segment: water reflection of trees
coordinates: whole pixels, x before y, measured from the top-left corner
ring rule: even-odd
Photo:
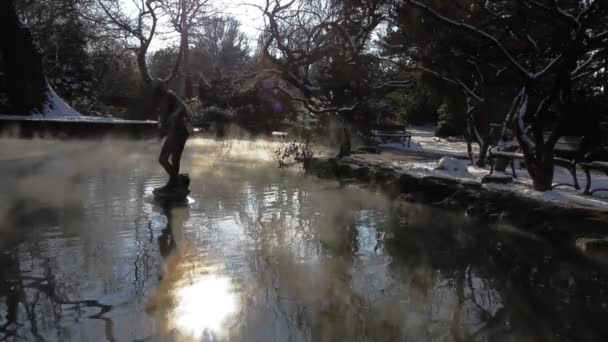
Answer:
[[[243,279],[254,279],[253,285],[242,285],[246,288],[244,321],[239,334],[253,338],[264,334],[252,327],[268,326],[282,340],[314,340],[421,339],[461,341],[515,340],[519,341],[558,340],[564,339],[603,340],[606,330],[600,320],[606,313],[606,277],[573,258],[552,242],[535,239],[525,235],[506,233],[453,214],[413,205],[389,214],[385,204],[379,205],[377,200],[343,190],[331,191],[331,185],[307,184],[305,180],[283,179],[268,180],[264,172],[253,170],[246,183],[228,187],[214,207],[205,207],[204,211],[221,217],[233,215],[254,247],[248,254],[249,263],[239,268]],[[367,245],[361,241],[375,228],[375,242]],[[388,243],[383,238],[393,236]]]
[[[139,223],[131,221],[142,205],[140,196],[129,206],[120,198],[125,192],[115,191],[115,184],[104,188],[104,183],[116,184],[116,178],[104,177],[92,179],[88,177],[70,179],[64,184],[68,189],[56,189],[58,194],[44,194],[40,200],[33,198],[28,194],[14,194],[6,199],[10,208],[0,224],[0,299],[0,339],[37,340],[52,338],[59,340],[80,339],[75,335],[87,332],[73,329],[84,319],[101,321],[101,329],[107,340],[114,341],[114,324],[109,314],[113,306],[95,298],[88,299],[92,289],[97,297],[96,287],[115,292],[119,280],[124,280],[114,268],[118,249],[113,238],[107,236],[116,232],[115,227],[122,228]],[[134,267],[137,271],[138,260],[144,252],[135,254]],[[129,173],[123,181],[131,182],[133,176]],[[46,177],[43,173],[28,176],[41,178]],[[135,234],[135,240],[140,240],[140,234]],[[72,201],[80,195],[81,201]],[[133,184],[135,191],[142,189]],[[24,200],[18,195],[26,195]]]
[[[606,303],[606,276],[591,266],[569,254],[559,242],[540,239],[521,233],[506,232],[500,227],[490,227],[443,216],[443,220],[429,220],[409,217],[404,221],[410,221],[401,231],[390,249],[396,260],[392,267],[400,282],[418,284],[418,291],[423,298],[420,307],[428,308],[430,303],[436,303],[437,307],[453,307],[451,327],[455,337],[465,340],[507,340],[530,341],[576,340],[595,341],[605,340],[607,330],[598,318],[606,314],[606,307],[600,303]],[[436,312],[426,312],[429,322],[440,319]],[[450,295],[443,297],[437,295],[446,292]],[[420,270],[412,275],[411,269]],[[413,216],[422,213],[414,211]]]
[[[0,339],[27,336],[39,339],[46,333],[69,339],[70,329],[65,329],[66,317],[102,319],[107,339],[112,339],[113,326],[108,304],[80,298],[99,295],[99,286],[121,300],[135,301],[157,284],[164,257],[173,253],[176,245],[195,245],[191,264],[202,264],[201,258],[224,262],[222,270],[232,276],[242,296],[242,310],[233,336],[246,340],[303,340],[314,341],[349,340],[542,341],[565,340],[590,341],[608,339],[608,327],[603,324],[608,304],[606,276],[562,251],[555,243],[502,232],[448,213],[410,204],[394,212],[382,196],[309,178],[284,174],[270,166],[243,167],[243,163],[233,159],[217,167],[204,166],[193,179],[193,197],[198,195],[182,233],[188,236],[178,236],[171,227],[148,226],[151,208],[143,201],[144,185],[136,176],[119,182],[109,174],[87,184],[82,206],[66,213],[60,206],[18,216],[30,219],[14,224],[20,229],[52,230],[48,226],[61,226],[60,236],[50,248],[44,238],[27,237],[15,242],[0,235]]]
[[[369,303],[364,294],[353,290],[353,276],[359,247],[359,229],[383,220],[382,214],[360,211],[362,207],[382,207],[387,204],[372,194],[367,199],[362,197],[363,192],[353,189],[352,199],[337,187],[322,189],[301,179],[301,183],[290,179],[266,183],[248,182],[239,200],[233,201],[231,206],[214,207],[219,216],[235,215],[243,228],[243,233],[253,245],[243,279],[244,305],[238,336],[251,340],[266,338],[272,340],[355,340],[380,334],[385,337],[398,336],[388,330],[375,329]],[[378,253],[379,247],[376,239],[370,251]]]
[[[112,334],[112,321],[104,316],[113,307],[95,300],[74,300],[61,291],[49,261],[42,265],[42,269],[35,273],[22,267],[27,264],[20,261],[20,253],[12,250],[6,250],[0,254],[0,300],[4,299],[4,307],[0,306],[0,314],[4,320],[0,320],[0,340],[5,340],[11,338],[19,339],[26,335],[27,330],[36,341],[42,341],[49,328],[55,328],[59,339],[70,337],[61,335],[60,328],[62,311],[67,308],[74,310],[80,316],[81,314],[88,318],[102,320],[104,323],[107,340],[114,341]]]

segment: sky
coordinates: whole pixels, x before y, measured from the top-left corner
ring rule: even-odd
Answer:
[[[212,7],[224,14],[231,15],[241,22],[243,32],[249,37],[252,43],[256,41],[260,29],[263,25],[263,17],[261,11],[252,5],[262,6],[265,5],[265,0],[209,0]],[[176,34],[167,34],[156,36],[150,47],[151,51],[157,50],[166,46],[176,43]],[[136,12],[137,10],[132,0],[121,0],[126,11]],[[170,31],[166,21],[161,23],[160,32]]]

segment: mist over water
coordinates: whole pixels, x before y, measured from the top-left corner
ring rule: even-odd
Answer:
[[[591,265],[575,259],[541,237],[518,233],[517,227],[495,227],[471,221],[461,215],[412,204],[396,204],[378,193],[305,176],[296,170],[279,170],[273,158],[277,143],[262,141],[227,140],[222,142],[199,138],[190,140],[184,153],[183,170],[191,175],[191,204],[168,207],[154,202],[151,190],[167,181],[156,159],[160,146],[158,141],[102,141],[2,140],[0,151],[0,298],[0,339],[67,341],[198,340],[279,341],[602,341],[608,336],[604,321],[608,308],[606,276]]]

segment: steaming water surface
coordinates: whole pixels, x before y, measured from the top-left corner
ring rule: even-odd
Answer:
[[[155,203],[150,192],[166,180],[156,163],[157,142],[74,142],[2,140],[0,158],[0,340],[101,341],[212,340],[267,341],[606,341],[608,328],[604,322],[608,308],[606,275],[585,261],[574,259],[552,243],[512,227],[488,226],[470,221],[460,215],[420,206],[392,203],[378,193],[303,176],[295,171],[279,171],[274,164],[272,143],[194,139],[187,146],[184,167],[192,176],[192,200],[188,205],[167,207]]]

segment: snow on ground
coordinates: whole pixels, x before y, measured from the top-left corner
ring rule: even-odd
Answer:
[[[146,120],[128,120],[116,118],[109,116],[103,116],[105,117],[97,116],[51,116],[39,114],[25,115],[10,115],[0,114],[0,120],[11,120],[34,121],[43,121],[66,122],[84,122],[91,123],[89,122],[110,123],[156,123],[156,121]]]
[[[512,183],[506,184],[486,183],[481,186],[484,188],[516,192],[523,196],[545,201],[566,203],[579,206],[599,208],[608,210],[608,192],[598,192],[591,196],[581,195],[586,183],[586,178],[583,172],[579,171],[577,175],[581,190],[576,190],[570,187],[559,187],[551,191],[541,192],[533,190],[532,185],[532,181],[525,169],[516,170],[517,177]],[[481,168],[474,166],[468,166],[466,172],[456,169],[441,168],[439,161],[417,162],[397,161],[391,163],[409,173],[420,177],[433,176],[455,179],[464,182],[468,182],[481,183],[481,179],[490,172],[488,168]],[[573,184],[573,179],[568,171],[556,166],[554,180],[554,184]],[[608,189],[608,176],[600,173],[592,173],[592,189],[603,188]],[[503,175],[508,176],[510,173],[495,172],[495,175]]]
[[[410,147],[406,145],[404,146],[400,143],[391,143],[379,145],[380,147],[414,152],[427,152],[440,154],[467,157],[467,145],[465,141],[453,141],[443,138],[435,137],[435,126],[421,126],[407,129],[411,132],[412,136]],[[478,146],[473,143],[473,150],[476,154],[478,151]]]
[[[490,173],[489,168],[481,168],[468,165],[466,171],[455,163],[461,162],[448,157],[456,157],[467,158],[467,149],[466,142],[455,141],[434,137],[435,128],[427,126],[409,129],[412,134],[412,143],[410,148],[399,143],[384,144],[379,146],[390,149],[413,152],[427,152],[447,156],[440,161],[433,161],[415,162],[404,160],[394,161],[390,163],[407,172],[420,177],[431,176],[444,177],[458,180],[462,182],[468,182],[481,183],[482,178]],[[533,190],[532,181],[525,169],[516,170],[517,177],[512,183],[506,184],[488,183],[482,184],[483,188],[516,192],[521,195],[539,200],[552,202],[567,203],[571,205],[599,208],[608,210],[608,192],[598,192],[591,196],[583,196],[582,192],[586,184],[586,178],[583,170],[578,170],[577,177],[581,190],[576,190],[571,187],[559,187],[551,191],[541,192]],[[554,184],[573,184],[573,179],[571,175],[566,169],[556,166],[554,177]],[[592,173],[592,189],[604,188],[608,190],[608,176],[602,173]],[[497,176],[503,175],[507,177],[511,175],[509,167],[507,173],[495,172]],[[478,147],[474,144],[474,152],[478,152]]]
[[[118,119],[110,116],[104,117],[84,116],[76,110],[70,106],[49,86],[48,100],[43,107],[42,113],[38,114],[24,115],[20,115],[0,114],[0,120],[15,120],[38,121],[81,122],[119,123],[151,123],[156,121],[130,120]]]
[[[60,98],[53,89],[50,85],[48,87],[49,91],[47,103],[43,106],[43,111],[44,116],[49,117],[77,117],[81,116],[81,114],[62,100],[61,96]]]
[[[450,157],[444,157],[439,160],[435,169],[436,170],[440,170],[445,172],[449,172],[450,174],[455,175],[459,177],[469,177],[470,173],[469,173],[467,164],[463,160],[457,159]]]
[[[587,196],[581,195],[586,184],[586,178],[584,174],[580,169],[577,173],[577,177],[581,190],[575,190],[574,188],[561,186],[550,191],[544,192],[535,191],[532,187],[532,181],[526,169],[516,169],[517,178],[515,179],[513,184],[499,185],[501,184],[487,184],[487,186],[491,186],[499,188],[504,188],[519,192],[525,196],[552,202],[565,202],[582,206],[586,206],[602,208],[608,210],[608,191],[604,192],[597,192],[591,196]],[[573,184],[573,177],[568,171],[560,167],[556,167],[553,180],[554,184]],[[592,186],[591,190],[600,188],[608,189],[608,176],[602,173],[591,173]]]

